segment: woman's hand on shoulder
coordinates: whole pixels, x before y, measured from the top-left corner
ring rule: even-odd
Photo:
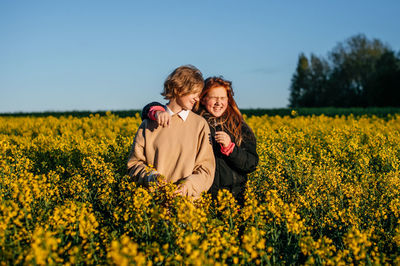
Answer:
[[[169,127],[171,119],[171,117],[169,113],[165,111],[156,111],[155,116],[156,120],[158,124],[159,125],[163,127]]]

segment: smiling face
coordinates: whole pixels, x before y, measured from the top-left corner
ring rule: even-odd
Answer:
[[[192,93],[177,97],[176,99],[176,103],[184,110],[192,110],[192,109],[198,100],[199,101],[200,90],[199,90],[196,92]]]
[[[226,110],[228,106],[228,98],[226,89],[224,87],[220,86],[221,87],[215,87],[209,90],[206,96],[202,99],[202,103],[210,114],[216,117],[219,117],[223,115],[223,114]]]

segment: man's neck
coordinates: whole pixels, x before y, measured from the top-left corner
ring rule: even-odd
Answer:
[[[168,102],[167,106],[172,112],[176,114],[177,113],[181,111],[182,111],[182,107],[176,102],[176,99],[171,99],[169,103]]]

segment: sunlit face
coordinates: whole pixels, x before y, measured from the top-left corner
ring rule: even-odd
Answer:
[[[197,102],[199,101],[200,90],[199,90],[196,92],[177,97],[176,100],[177,104],[184,110],[192,110],[192,109],[196,103]]]
[[[202,103],[210,114],[216,117],[219,117],[223,115],[223,114],[226,110],[228,106],[228,98],[226,89],[223,87],[216,87],[209,90],[206,96],[202,99]]]

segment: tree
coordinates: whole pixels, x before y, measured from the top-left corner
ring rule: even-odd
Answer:
[[[310,65],[310,70],[309,74],[310,76],[309,80],[310,80],[309,84],[311,93],[313,96],[313,101],[310,107],[317,107],[329,105],[331,97],[332,92],[330,90],[329,83],[329,79],[330,67],[328,62],[323,58],[319,58],[313,54],[311,54],[310,59],[311,64]]]
[[[342,102],[344,106],[367,106],[366,92],[365,89],[372,75],[375,71],[376,64],[382,55],[390,50],[388,46],[383,44],[379,39],[368,40],[364,34],[358,34],[348,39],[343,43],[338,43],[334,49],[329,53],[329,57],[332,63],[333,71],[331,78],[331,84],[337,87],[340,92],[340,102]]]
[[[303,99],[307,93],[309,81],[308,79],[309,75],[308,73],[309,71],[309,65],[308,60],[302,52],[299,56],[296,71],[292,77],[291,86],[290,90],[291,90],[289,101],[290,102],[289,106],[291,107],[302,106],[303,104]]]
[[[289,104],[290,107],[308,107],[331,106],[341,107],[374,106],[400,106],[400,100],[399,96],[400,90],[400,54],[396,55],[389,47],[377,39],[368,40],[364,34],[358,34],[348,39],[342,43],[338,43],[328,55],[329,61],[311,54],[310,60],[302,52],[299,56],[297,67],[291,81]]]
[[[328,80],[327,74],[330,70],[329,65],[327,61],[319,58],[313,54],[311,54],[310,61],[303,53],[299,55],[297,68],[295,73],[292,78],[290,100],[290,107],[304,106],[305,107],[315,107],[322,106],[323,102],[327,101],[326,96],[328,93],[326,91]]]
[[[366,96],[368,105],[381,106],[400,106],[400,56],[396,56],[393,51],[389,51],[384,53],[376,63],[375,70],[372,76],[370,81],[366,88]]]

